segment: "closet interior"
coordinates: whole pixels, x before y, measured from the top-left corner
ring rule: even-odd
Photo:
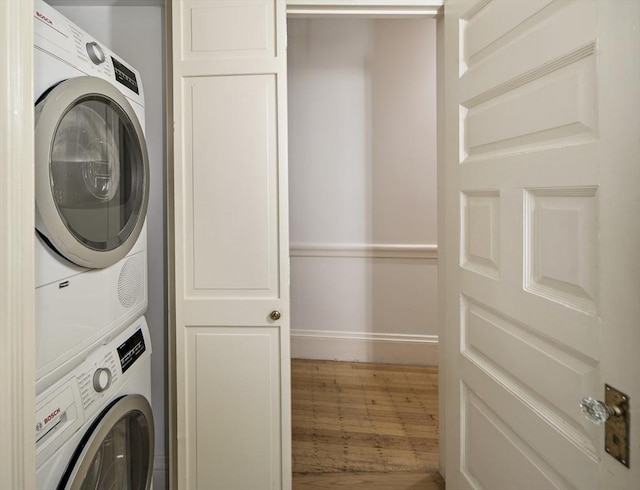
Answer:
[[[442,482],[438,475],[437,314],[436,102],[435,19],[288,18],[289,209],[290,213],[292,398],[293,466],[294,486],[301,489],[337,485],[383,488],[392,481],[396,488],[441,488]]]
[[[399,19],[289,18],[288,23],[288,83],[292,357],[369,362],[437,365],[437,334],[436,88],[435,19]]]

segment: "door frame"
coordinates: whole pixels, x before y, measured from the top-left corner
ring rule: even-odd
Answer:
[[[389,7],[389,1],[362,0],[368,9],[345,7],[343,0],[326,0],[321,4],[315,0],[287,0],[287,18],[323,18],[330,17],[375,19],[382,18],[410,19],[415,18],[434,18],[436,22],[436,108],[437,152],[436,157],[437,189],[444,189],[447,182],[445,171],[446,151],[457,151],[457,143],[447,145],[445,126],[446,121],[444,109],[446,102],[444,84],[445,63],[444,26],[444,1],[434,0],[427,2],[423,0],[414,1],[406,0]],[[438,332],[439,422],[439,472],[446,480],[446,398],[445,394],[447,365],[446,360],[446,308],[440,307],[438,311]],[[438,298],[445,298],[447,285],[445,272],[446,248],[445,192],[437,191],[437,228],[438,240],[437,247],[438,259]],[[455,59],[454,66],[457,62],[457,53],[447,53]]]
[[[11,423],[5,425],[0,434],[0,486],[12,488],[30,488],[35,486],[35,451],[32,447],[33,431],[31,414],[36,410],[33,390],[35,345],[34,327],[33,242],[34,217],[33,174],[32,55],[33,35],[33,2],[29,0],[11,0],[0,3],[0,31],[4,33],[0,38],[0,49],[13,69],[0,72],[0,99],[14,110],[5,113],[0,138],[14,145],[0,145],[3,162],[20,162],[20,165],[1,167],[0,195],[5,196],[0,202],[0,213],[6,235],[0,247],[1,280],[0,289],[4,290],[0,312],[0,323],[5,327],[1,330],[0,357],[5,360],[0,377],[0,386],[4,392],[15,394],[2,402],[4,412],[9,415]],[[445,96],[441,81],[444,70],[445,48],[442,42],[443,27],[441,14],[437,17],[438,137],[438,187],[446,184],[443,152],[444,130],[441,107]],[[445,294],[444,269],[446,246],[444,239],[445,210],[440,192],[438,197],[439,265],[439,294]],[[439,314],[441,329],[439,343],[440,386],[445,386],[446,367],[444,363],[446,318],[442,309]],[[440,396],[440,431],[441,471],[445,468],[444,451],[444,397]],[[167,98],[171,95],[171,77],[167,77]],[[168,295],[168,313],[172,312],[171,295]],[[166,199],[170,206],[172,197],[170,188]],[[169,342],[171,342],[171,315],[169,315]],[[167,121],[171,121],[170,104],[167,108]],[[170,34],[170,15],[166,15],[169,27],[166,32]],[[172,353],[169,343],[169,367]],[[171,236],[171,222],[166,233]],[[166,138],[170,149],[171,138]]]
[[[436,20],[436,50],[437,162],[436,168],[438,188],[444,188],[445,182],[444,133],[441,129],[445,120],[444,113],[445,93],[443,84],[445,55],[444,40],[444,0],[406,0],[389,8],[389,0],[359,0],[363,4],[379,4],[365,10],[355,10],[344,7],[344,0],[325,0],[322,4],[315,0],[287,0],[287,18],[303,17],[386,18],[406,19],[431,17]],[[175,368],[176,364],[176,354],[175,295],[173,289],[175,270],[174,252],[172,245],[174,238],[174,225],[171,212],[166,215],[167,263],[167,365],[167,375],[168,471],[167,480],[170,488],[177,488],[177,466],[179,441],[176,432],[177,423],[176,386]],[[439,473],[446,479],[446,431],[445,417],[446,411],[444,391],[446,384],[445,374],[446,370],[445,308],[439,308],[438,359],[440,393],[439,401]],[[166,206],[168,210],[174,209],[173,177],[174,173],[172,133],[173,119],[172,49],[166,49],[166,123],[167,131],[166,146],[167,156],[165,172],[167,182],[166,197]],[[438,192],[437,228],[438,232],[438,296],[444,299],[446,290],[444,267],[445,256],[444,237],[445,225],[444,192]],[[167,46],[172,46],[172,24],[171,7],[174,0],[166,0],[165,32]]]
[[[34,233],[35,228],[33,118],[33,0],[11,0],[0,2],[0,50],[8,68],[0,71],[0,106],[10,109],[1,113],[0,150],[0,211],[3,233],[0,243],[0,335],[0,392],[11,395],[0,398],[0,410],[10,420],[0,428],[0,488],[35,488],[35,432],[34,428],[35,398],[34,382],[35,378]]]
[[[5,425],[7,433],[0,436],[0,450],[4,456],[0,460],[0,485],[12,488],[29,488],[35,486],[35,450],[32,446],[33,430],[30,414],[35,412],[35,396],[32,389],[35,370],[32,361],[35,357],[34,254],[34,200],[33,181],[34,177],[33,138],[33,68],[33,0],[10,0],[1,3],[0,30],[6,34],[0,38],[0,48],[13,70],[2,71],[0,99],[15,110],[8,112],[0,135],[3,140],[17,143],[0,147],[4,162],[22,162],[17,166],[3,168],[0,183],[1,194],[8,197],[0,202],[0,210],[7,239],[0,250],[2,290],[13,294],[5,294],[6,306],[0,310],[1,324],[10,326],[3,330],[0,345],[1,358],[6,360],[0,381],[3,391],[16,394],[4,402],[4,413],[8,414],[12,423]],[[167,297],[167,309],[169,322],[168,367],[175,363],[172,341],[172,296],[169,290]],[[445,345],[443,313],[441,310],[439,342],[440,385],[444,386],[445,366],[442,362]],[[437,72],[439,78],[442,71],[443,47],[440,38],[442,15],[440,11],[437,16]],[[441,472],[444,471],[444,397],[440,396],[440,432]],[[439,294],[444,293],[442,277],[444,247],[440,246],[439,267]],[[438,149],[438,184],[444,180],[440,143]],[[438,84],[438,127],[441,128],[441,84]],[[439,203],[438,226],[440,237],[444,219],[444,209]],[[174,426],[174,405],[169,397],[169,427]],[[171,15],[166,15],[167,42],[171,41]],[[167,72],[167,101],[171,100],[171,78]],[[168,395],[172,394],[173,377],[169,368]],[[172,205],[172,193],[170,184],[167,193],[167,207]],[[170,444],[169,459],[173,462],[175,455],[175,444]],[[167,122],[172,121],[171,104],[167,104]],[[169,218],[167,225],[167,238],[172,236],[172,224]],[[173,271],[173,265],[168,252],[169,280]],[[171,175],[172,169],[171,159],[167,159],[167,171]],[[171,138],[167,138],[168,155],[171,155]],[[170,52],[167,52],[167,70],[171,67]],[[439,142],[444,140],[442,131],[438,131]],[[410,13],[406,9],[401,15],[406,16]],[[172,475],[169,482],[174,483]]]
[[[438,338],[438,408],[439,434],[438,441],[440,474],[446,480],[447,475],[446,454],[446,390],[448,385],[446,376],[448,372],[446,353],[448,349],[446,334],[447,330],[447,323],[446,308],[443,304],[446,297],[447,277],[446,272],[447,252],[449,245],[446,240],[446,202],[444,190],[448,181],[446,177],[446,166],[447,144],[452,145],[445,137],[446,131],[446,118],[445,109],[446,105],[445,76],[446,62],[444,6],[439,9],[436,18],[436,128],[437,134],[436,138],[437,186],[439,190],[437,194],[437,225],[438,247],[438,323],[439,327]]]

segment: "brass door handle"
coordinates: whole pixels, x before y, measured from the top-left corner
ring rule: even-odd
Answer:
[[[275,310],[271,312],[270,315],[271,320],[275,321],[280,319],[281,317],[281,313],[277,310]]]

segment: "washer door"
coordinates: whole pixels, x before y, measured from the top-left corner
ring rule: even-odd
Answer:
[[[137,240],[143,225],[148,202],[149,176],[148,156],[142,128],[133,109],[123,94],[107,81],[96,77],[84,76],[63,81],[52,89],[35,106],[35,134],[36,228],[54,250],[75,264],[89,268],[100,268],[112,265],[127,255]]]
[[[146,398],[141,395],[127,395],[113,402],[98,418],[84,436],[61,480],[58,489],[82,490],[95,489],[109,489],[148,490],[151,485],[153,466],[154,433],[152,411]]]

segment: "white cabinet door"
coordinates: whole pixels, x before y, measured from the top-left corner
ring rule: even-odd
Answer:
[[[447,487],[501,489],[581,488],[637,488],[640,481],[640,242],[639,43],[640,3],[635,1],[450,1],[445,2],[445,80],[446,104],[445,149],[446,251],[446,317]],[[605,382],[627,393],[631,399],[630,468],[604,452],[604,428],[587,422],[578,405],[583,397],[605,398]]]
[[[174,156],[173,177],[173,277],[171,283],[175,300],[175,361],[173,365],[176,434],[173,439],[177,456],[177,489],[257,490],[291,488],[290,469],[289,295],[286,139],[286,6],[284,0],[233,0],[173,1],[172,17]]]

